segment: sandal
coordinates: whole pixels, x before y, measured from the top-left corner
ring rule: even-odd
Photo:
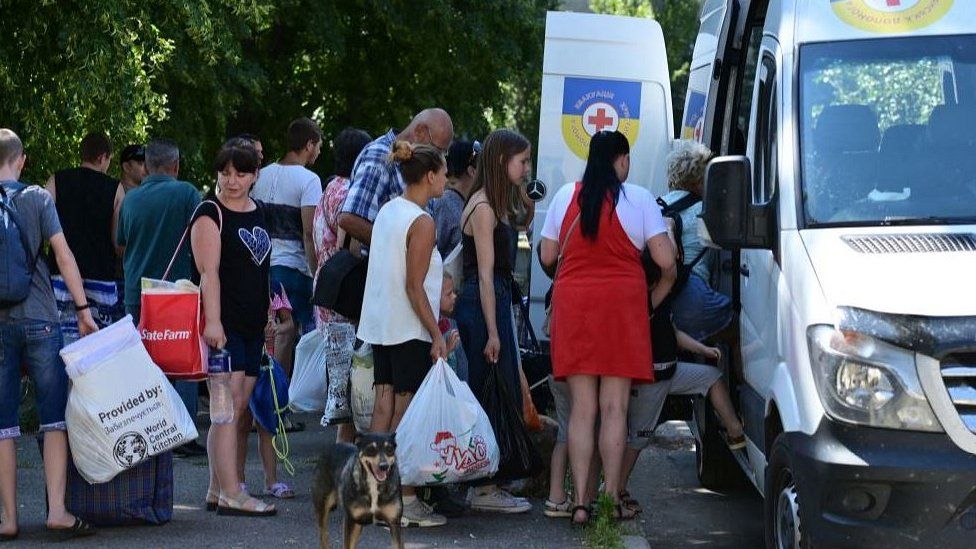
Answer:
[[[734,437],[730,436],[727,432],[723,432],[722,435],[724,440],[726,444],[730,450],[735,451],[743,449],[746,447],[746,439],[744,433]]]
[[[617,503],[614,505],[614,509],[613,518],[616,520],[631,520],[635,519],[638,514],[638,512],[622,503]]]
[[[624,490],[620,492],[619,491],[618,496],[621,504],[631,510],[638,514],[642,513],[643,510],[641,505],[636,499],[632,498],[627,490]]]
[[[217,514],[227,516],[274,516],[277,512],[274,506],[256,499],[247,494],[242,492],[235,498],[228,498],[222,495],[219,497],[219,501],[217,509]],[[257,502],[251,510],[244,506],[251,501]]]
[[[213,492],[208,489],[205,499],[205,508],[207,512],[213,512],[217,510],[219,497]]]
[[[573,513],[571,511],[572,503],[568,494],[562,503],[555,503],[547,498],[544,507],[544,515],[551,518],[563,518],[567,517],[572,518]]]
[[[61,541],[65,541],[77,538],[92,536],[97,532],[91,524],[79,517],[75,517],[73,525],[69,527],[47,527],[49,531],[57,534]]]
[[[272,497],[280,499],[290,499],[295,497],[295,493],[286,483],[278,482],[265,490],[264,496]]]
[[[573,527],[582,529],[588,526],[591,520],[592,508],[588,505],[579,505],[572,508],[570,512],[570,520]],[[585,519],[582,521],[576,521],[576,514],[580,511],[586,512]]]

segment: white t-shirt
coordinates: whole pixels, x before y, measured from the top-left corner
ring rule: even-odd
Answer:
[[[311,277],[304,249],[301,207],[317,207],[322,195],[321,181],[318,175],[303,166],[273,163],[261,169],[259,177],[252,192],[252,198],[261,201],[265,207],[265,216],[272,242],[271,265],[288,267],[296,269]]]
[[[666,232],[667,228],[654,195],[645,188],[625,183],[622,187],[616,209],[616,213],[626,234],[637,249],[642,250],[650,238]],[[550,204],[541,234],[545,238],[559,242],[561,228],[575,191],[576,183],[569,183],[560,188],[554,196]]]

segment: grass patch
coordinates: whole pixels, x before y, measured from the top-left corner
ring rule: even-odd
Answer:
[[[584,533],[583,543],[585,549],[624,549],[622,530],[614,517],[614,503],[611,497],[605,493],[600,495],[596,503],[591,520]]]

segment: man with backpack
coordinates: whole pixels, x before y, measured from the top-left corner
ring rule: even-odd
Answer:
[[[66,511],[65,502],[68,451],[65,417],[68,389],[68,379],[59,352],[62,345],[58,311],[50,281],[50,273],[46,263],[39,259],[44,242],[49,242],[55,260],[74,302],[80,336],[85,336],[98,330],[89,310],[77,264],[61,228],[54,202],[49,194],[39,186],[28,186],[18,181],[26,160],[21,139],[10,129],[0,129],[0,275],[0,423],[0,502],[3,510],[0,516],[0,541],[13,540],[18,534],[16,492],[16,438],[20,436],[19,412],[22,363],[26,368],[37,389],[37,406],[41,431],[44,435],[43,453],[48,505],[47,528],[67,537],[93,534],[92,526]]]

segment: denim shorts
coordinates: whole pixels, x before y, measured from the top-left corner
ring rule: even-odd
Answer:
[[[59,352],[62,346],[62,337],[58,323],[30,320],[10,320],[0,322],[0,440],[20,437],[19,406],[21,399],[21,364],[25,365],[36,387],[37,408],[41,431],[66,431],[65,414],[68,391],[68,378]]]
[[[231,372],[244,372],[247,377],[258,377],[260,370],[260,364],[263,357],[263,351],[265,340],[263,336],[251,337],[244,337],[232,331],[225,329],[226,340],[225,349],[230,355]]]
[[[696,340],[700,341],[712,336],[723,330],[731,322],[733,314],[730,298],[710,287],[707,282],[696,274],[692,274],[688,279],[687,283],[680,293],[674,298],[672,305],[673,320],[676,327]]]
[[[272,291],[276,292],[283,286],[292,307],[292,315],[296,325],[299,329],[299,337],[314,328],[313,317],[313,307],[311,303],[313,282],[311,277],[294,268],[279,266],[272,266],[270,272]]]

